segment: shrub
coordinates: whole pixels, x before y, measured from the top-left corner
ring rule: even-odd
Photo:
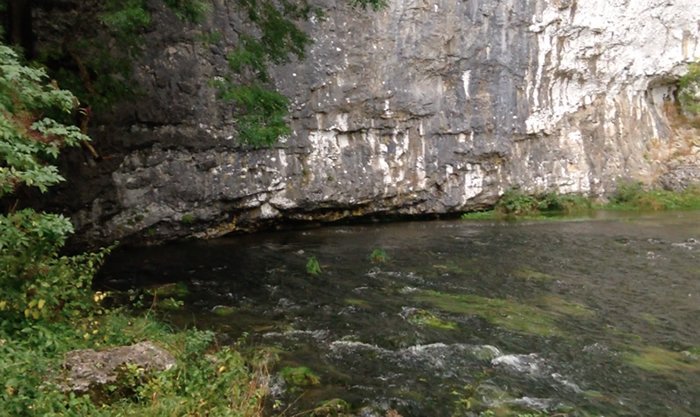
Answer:
[[[618,204],[631,203],[640,197],[644,191],[642,182],[635,181],[623,180],[618,183],[614,192],[611,198],[610,197],[610,202],[614,204]]]
[[[0,315],[5,325],[21,329],[38,320],[53,321],[74,317],[94,307],[90,286],[91,278],[107,251],[70,257],[58,255],[66,239],[73,230],[70,221],[61,215],[42,213],[29,209],[0,214],[0,286],[4,289],[0,299]],[[61,147],[78,145],[89,139],[76,127],[61,123],[62,119],[68,119],[77,102],[70,92],[60,89],[48,82],[43,70],[22,65],[16,53],[4,45],[0,45],[0,145],[0,157],[4,162],[0,167],[0,198],[13,193],[20,187],[36,187],[43,192],[50,186],[64,180],[50,162],[58,156]]]
[[[680,192],[658,189],[653,189],[645,190],[642,184],[638,182],[623,181],[617,184],[616,190],[610,199],[610,203],[606,208],[632,210],[651,210],[655,211],[660,210],[695,209],[700,208],[700,187],[696,186],[691,186]]]
[[[538,207],[539,211],[544,212],[570,214],[584,212],[591,209],[592,205],[590,199],[579,195],[567,194],[563,195],[554,193],[549,193],[539,198]]]
[[[506,191],[496,204],[495,209],[496,211],[509,216],[514,216],[531,215],[537,213],[538,209],[538,202],[534,197],[527,195],[516,189],[511,189]]]

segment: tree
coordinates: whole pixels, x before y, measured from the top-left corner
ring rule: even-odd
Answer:
[[[104,253],[79,255],[71,257],[61,256],[59,252],[73,228],[69,220],[60,215],[37,212],[31,209],[18,210],[10,209],[9,213],[0,215],[0,316],[3,326],[23,327],[26,320],[56,320],[70,317],[90,302],[90,281]],[[50,83],[44,71],[21,64],[17,53],[0,43],[0,198],[6,199],[21,187],[36,187],[43,192],[53,185],[63,180],[55,166],[51,164],[64,146],[76,146],[89,139],[76,127],[61,122],[69,118],[78,101],[71,93]]]

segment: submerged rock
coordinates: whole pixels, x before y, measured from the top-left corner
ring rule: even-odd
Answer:
[[[67,353],[63,365],[66,371],[65,378],[62,384],[65,390],[83,394],[100,395],[106,387],[110,385],[117,386],[125,384],[131,384],[136,380],[145,381],[150,375],[173,368],[177,364],[172,354],[150,342],[146,341],[128,346],[123,346],[100,351],[89,349],[76,350]],[[128,372],[136,373],[137,379],[127,377]]]
[[[350,413],[350,405],[344,400],[337,398],[325,401],[318,405],[312,412],[312,417],[339,417],[344,416],[351,417]]]

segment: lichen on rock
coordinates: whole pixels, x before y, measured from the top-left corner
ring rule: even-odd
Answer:
[[[134,382],[142,382],[159,372],[169,370],[177,364],[172,354],[151,342],[145,341],[133,345],[117,347],[99,351],[91,349],[76,350],[67,353],[63,364],[64,374],[61,384],[66,391],[70,391],[80,394],[87,394],[99,400],[104,400],[105,393],[111,390],[117,390],[125,388],[134,389]]]

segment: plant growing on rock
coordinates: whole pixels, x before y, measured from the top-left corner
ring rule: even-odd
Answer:
[[[378,264],[387,262],[390,258],[384,249],[380,248],[377,248],[373,250],[369,256],[370,261],[373,263]]]
[[[680,78],[679,83],[678,97],[683,113],[690,118],[695,118],[700,117],[700,62],[689,64],[688,68],[688,72]]]
[[[314,276],[318,276],[322,271],[321,265],[320,264],[318,260],[315,256],[312,256],[308,258],[306,265],[306,272],[311,275]]]

